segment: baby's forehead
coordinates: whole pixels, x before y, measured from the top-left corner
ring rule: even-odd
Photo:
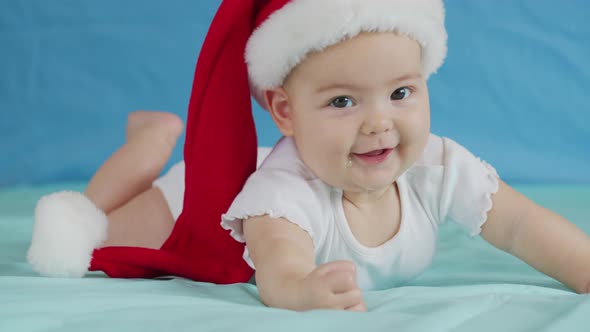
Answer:
[[[360,69],[387,70],[393,75],[397,73],[401,76],[410,74],[414,76],[422,74],[422,47],[416,40],[396,32],[363,32],[348,38],[320,50],[314,50],[307,53],[302,58],[287,74],[282,85],[288,84],[293,76],[305,78],[315,78],[320,81],[337,82],[344,85],[349,82],[353,82],[357,80]]]

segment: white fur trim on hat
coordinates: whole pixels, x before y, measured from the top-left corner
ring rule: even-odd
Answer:
[[[63,191],[44,196],[39,201],[35,209],[35,218],[31,245],[28,252],[27,259],[35,271],[45,276],[58,277],[82,277],[88,270],[92,257],[93,250],[101,245],[107,237],[108,220],[103,211],[99,209],[87,198],[82,194],[77,192]]]
[[[282,8],[273,13],[252,34],[248,42],[245,55],[250,79],[255,95],[261,91],[281,86],[288,75],[294,67],[304,60],[308,53],[318,51],[364,32],[396,32],[414,39],[419,42],[422,48],[423,75],[427,78],[441,66],[447,54],[447,35],[444,24],[445,13],[442,0],[292,0]]]

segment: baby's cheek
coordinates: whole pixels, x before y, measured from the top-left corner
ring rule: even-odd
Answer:
[[[424,130],[421,134],[417,134],[409,143],[405,145],[403,150],[402,150],[404,162],[404,166],[408,167],[415,163],[422,155],[427,143],[429,135],[429,130]]]
[[[342,150],[336,149],[332,149],[331,151],[327,150],[323,150],[318,155],[317,166],[320,170],[319,171],[323,180],[328,182],[332,185],[337,186],[341,186],[342,178],[346,177],[348,157],[348,154]]]
[[[430,129],[430,121],[426,114],[418,112],[405,119],[403,129],[403,135],[407,144],[408,145],[419,146],[424,144],[427,140],[429,135]]]

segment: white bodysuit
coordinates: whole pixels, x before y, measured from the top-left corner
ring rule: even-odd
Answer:
[[[183,160],[175,164],[162,176],[153,182],[153,186],[160,189],[175,220],[177,220],[181,213],[182,212],[183,204],[185,184],[184,180],[185,176],[185,164]],[[269,147],[258,147],[257,169],[261,165],[262,161],[268,156],[272,149]]]
[[[342,190],[330,186],[315,176],[299,157],[292,138],[282,138],[257,171],[251,175],[227,212],[222,217],[222,227],[231,231],[231,236],[239,242],[244,242],[242,219],[266,214],[274,218],[284,218],[299,226],[311,236],[314,245],[316,265],[336,260],[349,260],[356,264],[358,284],[362,290],[384,289],[399,285],[417,276],[429,266],[435,253],[439,226],[449,219],[463,226],[472,235],[478,235],[492,205],[491,195],[498,191],[498,176],[494,168],[474,156],[464,148],[452,140],[431,134],[427,145],[420,159],[397,179],[401,204],[401,222],[398,234],[378,247],[367,247],[358,242],[351,231],[342,207]],[[246,246],[243,257],[251,267],[255,269]]]

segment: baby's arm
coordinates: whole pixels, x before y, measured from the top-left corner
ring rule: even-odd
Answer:
[[[262,301],[269,306],[301,311],[315,309],[341,309],[357,311],[367,311],[362,299],[362,294],[356,283],[355,267],[352,263],[343,261],[327,263],[316,268],[312,241],[309,235],[296,225],[284,219],[273,219],[267,216],[249,218],[244,221],[244,232],[248,248],[256,269],[256,280]]]
[[[516,256],[538,270],[558,280],[579,293],[588,293],[590,285],[590,238],[582,231],[562,217],[534,203],[501,181],[498,192],[493,196],[493,207],[488,215],[488,219],[482,228],[482,237],[495,246]]]

